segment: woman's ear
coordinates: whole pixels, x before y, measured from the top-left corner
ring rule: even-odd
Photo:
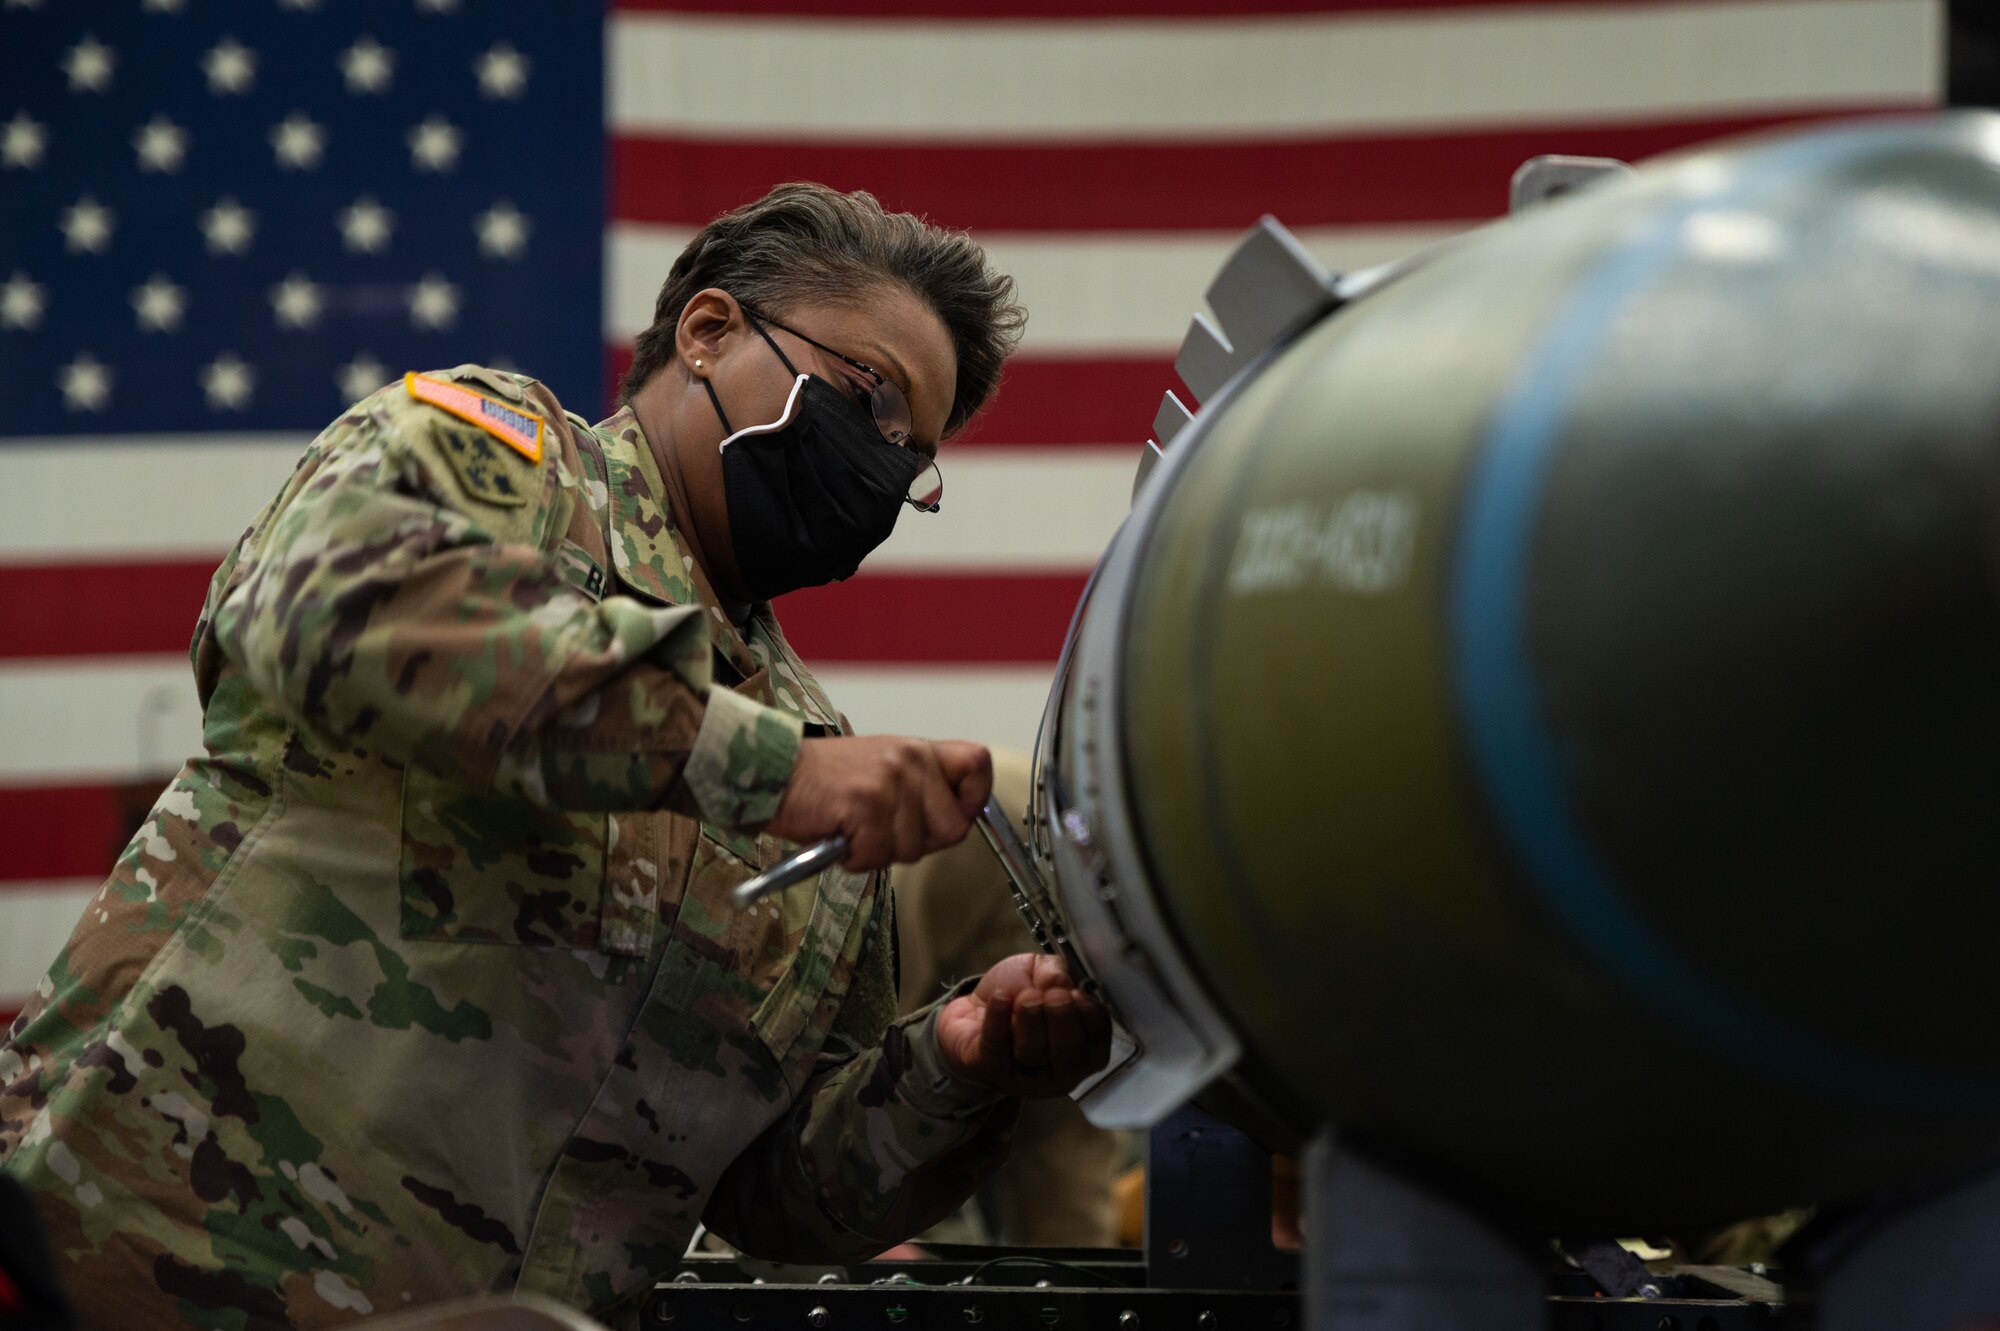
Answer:
[[[732,330],[740,326],[742,319],[741,308],[733,297],[718,288],[707,288],[695,294],[684,307],[676,327],[676,350],[678,359],[695,377],[705,377],[711,373],[724,351]]]

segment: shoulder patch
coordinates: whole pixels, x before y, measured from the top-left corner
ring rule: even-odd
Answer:
[[[447,412],[480,428],[532,463],[539,465],[542,460],[545,423],[541,416],[498,401],[458,384],[415,373],[404,375],[404,383],[410,396]]]
[[[492,437],[480,431],[454,426],[436,431],[435,442],[448,459],[468,494],[482,502],[503,506],[520,506],[529,503],[530,495],[523,481],[527,479],[518,460],[510,460],[505,448]]]

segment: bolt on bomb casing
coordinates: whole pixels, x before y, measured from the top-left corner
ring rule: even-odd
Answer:
[[[1119,806],[1143,867],[1062,892],[1144,894],[1245,1049],[1240,1076],[1306,1131],[1325,1122],[1541,1223],[1645,1233],[1854,1195],[2000,1155],[2000,965],[2000,582],[2000,117],[1965,115],[1843,125],[1686,155],[1487,228],[1310,327],[1236,381],[1168,450],[1188,450],[1134,517],[1132,576],[1099,588],[1084,616],[1116,625],[1110,689],[1068,684],[1056,706],[1069,732],[1088,730],[1076,698],[1111,698],[1110,745],[1059,744],[1043,818],[1060,838],[1074,788]],[[1117,999],[1118,940],[1083,929],[1084,950]]]

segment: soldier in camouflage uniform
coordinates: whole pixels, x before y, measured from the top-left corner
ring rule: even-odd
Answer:
[[[590,426],[532,379],[471,366],[409,377],[357,403],[323,433],[215,574],[191,647],[206,745],[164,792],[0,1051],[0,1158],[35,1193],[82,1326],[323,1327],[487,1289],[535,1291],[622,1320],[703,1221],[750,1253],[797,1260],[861,1258],[947,1214],[1002,1156],[1017,1094],[1058,1094],[1103,1060],[1105,1020],[1045,959],[1016,958],[912,1017],[894,1022],[893,920],[880,866],[961,838],[989,778],[978,746],[842,736],[845,726],[739,570],[751,560],[716,458],[722,402],[749,420],[776,418],[788,380],[734,292],[833,346],[856,340],[900,367],[919,449],[958,427],[990,392],[1019,316],[971,243],[818,187],[790,187],[710,225],[676,264],[617,415]],[[728,891],[797,842],[837,832],[855,846],[847,865],[737,914]],[[829,384],[850,372],[799,345],[792,354]]]

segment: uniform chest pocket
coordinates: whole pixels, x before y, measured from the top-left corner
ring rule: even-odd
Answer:
[[[556,947],[644,954],[651,931],[630,929],[607,887],[607,843],[612,831],[609,815],[563,813],[540,808],[524,800],[460,789],[413,768],[405,774],[399,876],[401,931],[405,938],[438,941]]]
[[[704,826],[694,856],[688,901],[702,903],[701,916],[721,930],[715,940],[734,965],[736,985],[750,1030],[782,1064],[802,1033],[811,1027],[823,1035],[845,984],[845,974],[853,968],[848,946],[873,904],[872,875],[831,870],[738,912],[727,903],[729,890],[795,849],[770,838],[731,834]],[[684,906],[682,921],[691,922]]]

